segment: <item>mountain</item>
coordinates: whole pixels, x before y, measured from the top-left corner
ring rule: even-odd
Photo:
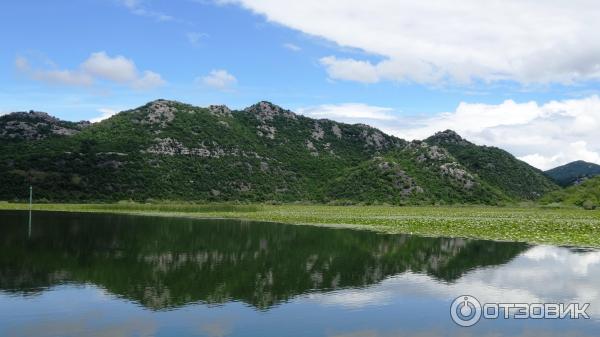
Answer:
[[[36,140],[45,139],[53,135],[63,135],[67,136],[76,134],[91,124],[87,122],[74,123],[60,120],[43,112],[29,111],[31,112],[16,112],[11,114],[0,116],[0,140]]]
[[[556,185],[547,178],[543,172],[516,158],[509,153],[496,147],[478,146],[467,141],[451,130],[437,133],[425,141],[430,144],[440,146],[449,152],[458,162],[492,186],[511,198],[516,199],[536,199],[550,191],[556,189]]]
[[[542,198],[541,202],[546,204],[555,203],[559,203],[567,205],[573,205],[586,208],[587,209],[595,209],[600,207],[600,177],[595,177],[588,179],[577,185],[571,186],[564,189],[552,192]]]
[[[569,186],[574,184],[578,184],[587,179],[595,176],[600,175],[600,165],[583,161],[577,161],[546,171],[545,173],[558,184],[562,186]]]
[[[299,115],[268,102],[260,102],[241,111],[233,111],[225,106],[197,107],[179,102],[160,99],[137,108],[119,113],[106,120],[94,124],[65,122],[41,113],[15,113],[3,116],[0,143],[0,200],[26,200],[29,181],[34,187],[36,198],[56,201],[175,200],[219,201],[270,201],[285,202],[300,201],[350,203],[356,202],[405,204],[426,203],[478,203],[493,204],[514,200],[533,199],[558,187],[537,170],[499,149],[476,146],[450,131],[439,133],[425,141],[408,142],[363,124],[350,125],[329,120],[317,120]]]

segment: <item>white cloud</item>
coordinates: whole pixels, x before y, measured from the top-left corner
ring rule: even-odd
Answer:
[[[88,74],[79,71],[63,70],[48,70],[32,69],[27,59],[23,57],[16,57],[15,64],[17,70],[27,75],[33,79],[44,82],[66,85],[79,86],[89,86],[93,84],[93,78]]]
[[[135,89],[150,89],[166,84],[160,74],[150,71],[144,71],[141,75],[134,62],[126,57],[119,55],[112,57],[103,51],[93,53],[76,69],[71,70],[51,69],[35,69],[30,66],[28,59],[20,56],[15,59],[15,66],[17,70],[27,75],[32,79],[48,83],[75,86],[91,86],[96,80],[104,80],[129,86]]]
[[[101,78],[121,83],[125,83],[135,81],[137,78],[137,70],[133,61],[122,56],[110,57],[104,52],[97,52],[91,54],[89,58],[81,65],[81,69],[86,73]]]
[[[298,109],[297,112],[312,118],[321,118],[330,119],[350,123],[355,123],[371,121],[385,121],[394,120],[397,118],[392,114],[393,109],[389,108],[374,106],[358,103],[346,103],[344,104],[328,104],[312,107]]]
[[[101,115],[97,117],[90,120],[93,123],[99,122],[103,120],[107,119],[114,115],[118,113],[118,110],[114,109],[106,108],[101,108],[97,111],[101,113]]]
[[[551,102],[541,105],[535,102],[519,103],[509,100],[497,105],[475,104],[461,103],[454,112],[440,114],[430,117],[412,119],[410,125],[398,125],[393,134],[410,139],[424,138],[439,130],[452,129],[467,138],[477,143],[496,146],[507,150],[532,165],[542,169],[547,169],[576,160],[583,160],[600,164],[600,145],[597,134],[600,129],[600,99],[597,95],[586,98]]]
[[[361,82],[364,83],[377,83],[380,79],[376,68],[369,62],[350,59],[338,59],[333,56],[321,58],[320,63],[326,67],[330,78]]]
[[[237,83],[237,79],[231,74],[225,70],[212,70],[209,74],[196,80],[200,82],[205,85],[219,90],[226,91],[231,90],[231,87]]]
[[[144,71],[142,76],[141,76],[130,83],[131,87],[135,89],[142,90],[147,90],[162,86],[166,83],[162,78],[160,74],[150,71]]]
[[[600,142],[598,142],[598,130],[600,130],[600,96],[591,96],[587,98],[548,102],[544,105],[533,102],[518,103],[510,100],[495,105],[489,104],[460,103],[455,111],[423,116],[401,116],[392,109],[361,104],[324,105],[312,108],[299,108],[298,112],[317,118],[325,118],[352,123],[363,122],[379,128],[385,132],[408,140],[423,139],[443,130],[452,129],[467,139],[477,144],[494,146],[507,150],[519,158],[540,169],[548,169],[577,160],[583,160],[600,164]]]
[[[141,16],[152,18],[160,22],[171,21],[175,19],[173,17],[164,13],[150,10],[145,7],[142,0],[120,0],[120,3],[124,6],[129,9],[131,13],[136,15]]]
[[[564,144],[563,148],[556,154],[547,154],[547,155],[536,153],[519,157],[519,159],[529,163],[534,166],[544,169],[548,169],[556,167],[572,161],[581,160],[600,164],[600,151],[590,149],[588,145],[585,141],[575,141],[575,142]]]
[[[349,0],[345,1],[329,0],[215,0],[219,3],[233,3],[265,16],[268,20],[308,34],[332,41],[343,47],[357,48],[382,58],[377,62],[324,55],[322,60],[331,78],[372,83],[384,80],[402,81],[407,80],[423,83],[446,81],[466,82],[474,80],[492,81],[509,80],[525,83],[566,83],[600,79],[600,40],[596,37],[600,28],[600,3],[594,0],[553,1],[535,0],[510,0],[491,2],[476,0],[464,0],[459,3],[453,0],[423,1],[397,0]],[[355,71],[368,75],[357,77]]]
[[[302,48],[292,43],[284,43],[283,46],[285,48],[292,51],[297,52],[302,50]]]

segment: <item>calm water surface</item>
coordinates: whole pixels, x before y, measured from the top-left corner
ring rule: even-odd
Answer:
[[[237,221],[180,219],[110,215],[34,212],[30,228],[27,212],[0,212],[0,336],[78,337],[83,336],[279,336],[375,337],[428,336],[600,336],[600,251],[471,240],[376,234],[372,232]],[[449,307],[454,298],[464,294],[473,295],[483,302],[590,302],[590,320],[483,320],[471,328],[460,328],[450,320]]]

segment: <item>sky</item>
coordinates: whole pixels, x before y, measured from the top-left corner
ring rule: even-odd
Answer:
[[[16,111],[41,110],[66,120],[101,120],[161,97],[201,106],[224,104],[235,110],[266,100],[310,117],[372,125],[406,140],[426,138],[438,131],[452,129],[476,144],[501,147],[537,168],[546,169],[580,159],[600,164],[600,37],[600,3],[595,0],[422,0],[342,0],[50,0],[3,1],[0,6],[0,114]]]

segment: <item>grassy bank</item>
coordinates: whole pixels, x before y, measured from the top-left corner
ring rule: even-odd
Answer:
[[[354,227],[392,233],[409,233],[428,236],[464,237],[508,241],[519,241],[536,243],[593,247],[600,247],[600,211],[586,211],[578,209],[548,209],[536,207],[507,208],[491,207],[403,207],[381,206],[326,206],[304,205],[249,205],[215,204],[202,205],[188,204],[151,204],[119,203],[117,204],[44,204],[34,205],[35,210],[120,213],[208,218],[229,218],[281,222],[282,223]],[[0,209],[29,209],[26,204],[0,203]]]

